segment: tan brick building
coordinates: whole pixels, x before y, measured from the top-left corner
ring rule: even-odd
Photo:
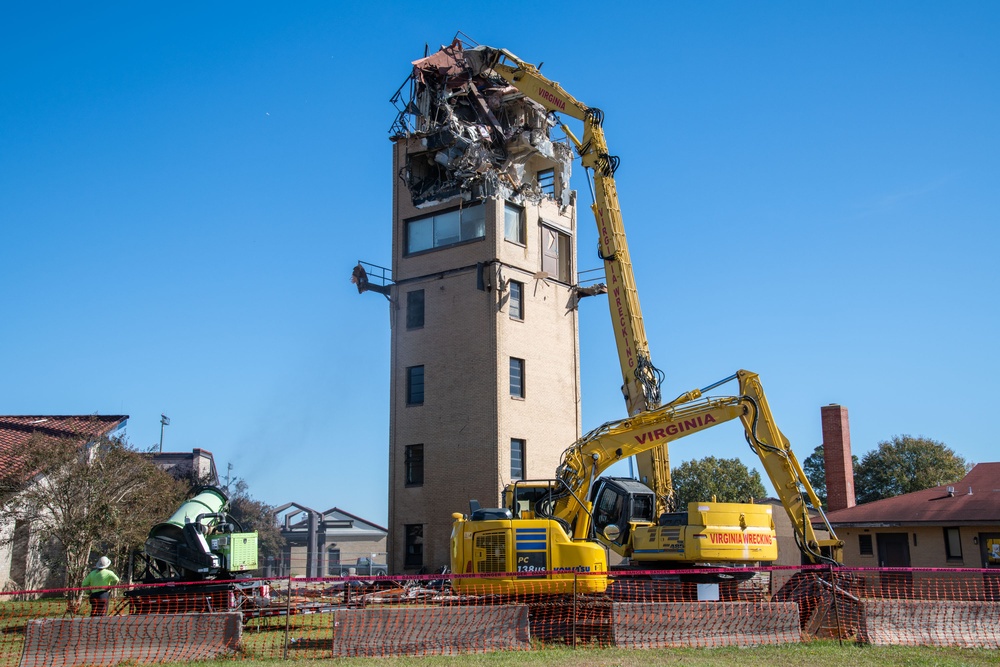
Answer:
[[[498,505],[502,487],[513,478],[551,478],[562,453],[580,434],[576,266],[576,196],[568,188],[571,152],[567,145],[550,141],[548,119],[540,107],[487,78],[474,76],[458,43],[414,64],[412,96],[393,136],[393,221],[392,282],[387,291],[392,311],[388,547],[391,572],[433,571],[450,563],[451,513],[468,511],[470,498],[486,507]]]

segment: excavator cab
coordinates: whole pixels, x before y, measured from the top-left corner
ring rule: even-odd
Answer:
[[[637,524],[649,525],[655,522],[655,496],[653,491],[639,481],[629,478],[616,478],[608,477],[599,479],[592,494],[592,502],[594,510],[594,527],[598,534],[607,537],[612,542],[620,546],[628,543],[632,526]],[[612,531],[606,532],[609,526],[615,527]]]

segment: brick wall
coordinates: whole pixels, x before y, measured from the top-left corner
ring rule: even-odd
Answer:
[[[494,199],[486,200],[486,238],[406,257],[405,252],[405,220],[458,205],[455,199],[436,208],[415,209],[398,178],[394,193],[393,274],[391,389],[390,405],[389,536],[390,569],[403,573],[406,524],[423,525],[423,564],[430,572],[450,562],[451,513],[468,511],[469,499],[477,499],[483,507],[498,506],[502,487],[510,481],[510,439],[526,440],[525,473],[530,478],[552,478],[561,453],[580,435],[578,322],[574,296],[568,284],[534,277],[541,269],[541,218],[570,237],[573,276],[576,272],[575,207],[560,208],[553,200],[525,206],[526,241],[523,245],[504,240],[504,202]],[[423,444],[425,474],[421,486],[405,486],[405,447]],[[406,405],[406,368],[424,365],[424,403],[415,407]],[[407,331],[407,291],[424,289],[424,326]],[[525,398],[511,398],[509,390],[509,364],[511,356],[525,360]],[[509,280],[523,283],[524,320],[511,319],[509,312]],[[395,168],[402,166],[406,141],[395,144]]]
[[[827,492],[827,504],[830,512],[855,506],[854,482],[848,413],[847,408],[834,404],[821,407],[821,413]]]

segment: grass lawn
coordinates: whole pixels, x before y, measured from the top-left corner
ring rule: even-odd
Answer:
[[[823,641],[800,644],[743,648],[627,650],[617,649],[580,649],[556,648],[525,652],[501,652],[476,655],[391,658],[359,658],[317,659],[304,662],[297,660],[268,660],[218,661],[195,663],[172,663],[163,667],[238,665],[242,667],[275,667],[297,665],[309,667],[456,667],[468,665],[486,667],[646,667],[654,665],[683,665],[687,667],[806,667],[813,665],[864,667],[902,666],[913,667],[938,667],[992,665],[1000,665],[1000,651],[975,649],[938,649],[926,647],[879,647]]]

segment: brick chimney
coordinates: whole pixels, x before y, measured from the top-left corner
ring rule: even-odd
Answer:
[[[846,407],[835,404],[821,407],[821,414],[828,510],[833,511],[856,506],[848,414]]]

